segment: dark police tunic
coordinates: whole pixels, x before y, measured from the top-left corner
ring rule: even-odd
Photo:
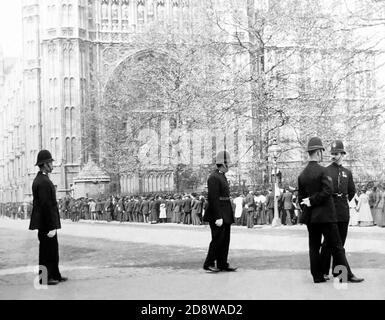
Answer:
[[[60,218],[56,199],[55,188],[48,175],[41,172],[39,172],[35,178],[32,185],[33,201],[33,205],[29,229],[32,230],[38,229],[39,249],[39,265],[46,267],[49,279],[61,280],[61,276],[58,265],[59,263],[59,253],[57,235],[51,238],[50,239],[47,235],[49,231],[61,228]]]
[[[204,267],[211,266],[215,266],[215,260],[217,263],[217,269],[225,269],[229,266],[227,261],[230,239],[230,225],[235,222],[233,209],[231,203],[229,185],[226,176],[217,169],[209,177],[207,182],[208,186],[208,205],[203,220],[209,222],[211,230],[212,240],[209,246],[208,254],[204,263]],[[223,223],[221,227],[215,226],[215,221],[219,219],[223,219]]]
[[[58,229],[61,229],[60,217],[56,199],[56,193],[55,188],[53,184],[47,175],[39,172],[35,178],[32,185],[33,201],[33,205],[29,229],[33,230],[37,229],[47,231]]]
[[[332,178],[333,188],[333,198],[338,222],[349,222],[349,203],[354,196],[356,191],[351,171],[335,163],[333,163],[327,167],[327,174]]]
[[[349,202],[354,196],[356,191],[351,171],[336,163],[332,163],[327,168],[327,173],[332,179],[333,191],[333,197],[337,220],[337,224],[342,244],[344,246],[347,237],[350,214],[349,211]],[[321,252],[321,257],[323,265],[323,274],[329,274],[331,255],[330,249],[324,243]],[[334,271],[335,264],[333,260],[333,269]]]
[[[234,223],[234,215],[230,199],[230,191],[228,182],[226,176],[218,170],[215,170],[209,177],[207,182],[208,186],[208,207],[205,213],[203,220],[209,222],[214,222],[219,219],[223,219],[225,224],[230,224]]]
[[[331,177],[328,174],[327,169],[321,166],[316,161],[310,161],[298,178],[298,192],[299,204],[305,198],[309,197],[311,207],[304,207],[304,214],[308,216],[307,221],[307,225],[309,236],[309,252],[311,273],[315,281],[323,279],[322,263],[320,254],[321,240],[323,236],[327,245],[332,253],[336,265],[346,266],[349,273],[349,266],[345,256],[345,252],[341,241],[337,225],[337,219],[332,196],[333,190]]]

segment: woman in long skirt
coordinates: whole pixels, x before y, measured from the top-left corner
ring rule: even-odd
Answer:
[[[385,227],[385,194],[384,187],[382,186],[380,186],[379,201],[377,207],[376,218],[376,222],[377,226],[381,227]]]
[[[361,194],[360,194],[358,203],[357,207],[358,213],[358,220],[359,226],[373,226],[373,219],[369,204],[369,197],[367,193],[366,194],[367,189],[363,189]]]
[[[242,214],[244,200],[241,194],[237,194],[237,196],[233,201],[235,205],[235,213],[234,211],[235,221],[236,225],[240,225],[241,224],[240,222]]]
[[[164,200],[163,201],[161,197],[159,197],[160,205],[160,207],[159,218],[162,223],[165,223],[167,219],[166,208],[166,204]]]
[[[358,195],[356,193],[355,195],[349,203],[349,214],[350,212],[349,226],[357,226],[358,224],[358,212],[356,208],[357,208],[358,199]]]
[[[381,223],[382,213],[384,205],[384,195],[383,191],[382,186],[378,186],[377,191],[376,203],[374,205],[375,216],[374,217],[374,224],[378,225]]]
[[[197,195],[194,193],[190,196],[192,196],[191,209],[192,210],[191,213],[192,224],[195,225],[200,225],[201,223],[199,216],[199,215],[201,211],[202,202],[201,201],[197,199]]]

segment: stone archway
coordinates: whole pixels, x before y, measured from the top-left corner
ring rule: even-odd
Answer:
[[[102,96],[101,112],[102,117],[101,121],[100,142],[101,148],[106,155],[106,167],[115,168],[117,172],[129,170],[133,173],[148,169],[161,163],[162,152],[159,146],[161,135],[160,122],[167,117],[167,96],[166,92],[171,90],[175,85],[173,79],[169,79],[172,70],[175,66],[175,61],[165,53],[152,50],[142,50],[123,59],[111,74],[103,89]],[[149,188],[143,187],[143,191],[160,189],[160,182],[155,179],[155,184]],[[140,187],[136,186],[130,187],[131,192],[138,191]],[[131,177],[133,182],[137,184],[140,182]]]

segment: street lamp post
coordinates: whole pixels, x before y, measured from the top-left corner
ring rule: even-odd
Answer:
[[[277,143],[276,139],[274,139],[271,147],[270,150],[272,154],[274,163],[274,193],[273,191],[274,199],[274,217],[272,223],[272,227],[281,225],[281,222],[279,217],[278,206],[278,184],[277,175],[278,171],[277,164],[277,160],[280,154],[281,150]]]

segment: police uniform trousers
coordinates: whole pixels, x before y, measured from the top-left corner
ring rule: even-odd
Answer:
[[[210,243],[208,253],[205,261],[203,266],[215,266],[215,261],[217,261],[217,269],[224,269],[228,267],[227,258],[228,260],[228,255],[230,240],[230,234],[231,224],[227,224],[223,223],[221,227],[216,226],[215,222],[211,222],[209,223],[211,231],[212,239]]]
[[[309,223],[307,227],[309,235],[309,249],[310,265],[311,273],[314,279],[319,279],[323,278],[323,268],[320,251],[321,245],[321,241],[323,235],[324,238],[325,245],[330,251],[334,262],[336,266],[345,266],[349,273],[349,266],[345,255],[345,251],[343,247],[338,229],[337,223]]]
[[[330,247],[326,245],[326,244],[325,240],[321,248],[321,258],[322,262],[323,274],[328,275],[330,267],[331,259],[332,254],[331,253]],[[347,236],[348,230],[349,222],[337,222],[337,225],[342,245],[344,247]],[[349,277],[353,276],[353,275],[348,264],[348,275]],[[332,274],[335,267],[336,265],[333,259],[332,272]]]
[[[48,236],[49,231],[45,230],[38,230],[39,248],[39,266],[45,266],[47,270],[48,279],[52,279],[59,280],[61,279],[61,275],[59,271],[59,254],[57,234],[56,233],[54,237],[50,238]]]

